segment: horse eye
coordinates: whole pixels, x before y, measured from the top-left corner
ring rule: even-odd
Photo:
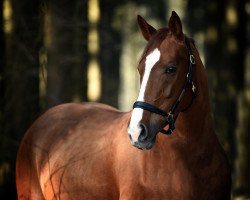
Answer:
[[[166,72],[168,74],[172,74],[176,72],[176,66],[172,64],[168,65],[167,65],[165,73]]]

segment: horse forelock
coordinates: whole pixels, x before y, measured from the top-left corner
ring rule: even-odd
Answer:
[[[152,37],[149,41],[142,54],[141,59],[140,57],[139,63],[141,63],[151,51],[159,47],[165,38],[166,38],[169,33],[169,29],[167,28],[161,28],[163,29],[159,29]]]
[[[149,53],[155,49],[160,47],[161,44],[167,36],[171,33],[169,29],[167,28],[161,28],[155,33],[149,41],[143,52],[139,61],[140,64],[146,58]],[[195,40],[192,38],[191,38],[184,34],[183,41],[183,45],[184,43],[184,38],[188,38],[188,39],[193,45],[196,48]]]

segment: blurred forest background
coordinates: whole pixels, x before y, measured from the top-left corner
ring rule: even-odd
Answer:
[[[130,110],[138,92],[139,84],[136,68],[138,59],[146,43],[140,34],[136,21],[137,14],[141,15],[157,28],[167,25],[167,21],[172,10],[176,11],[182,19],[185,33],[194,38],[208,73],[209,78],[211,99],[214,115],[215,128],[219,138],[230,160],[233,177],[232,195],[234,199],[250,199],[250,36],[250,4],[249,0],[145,0],[59,0],[1,0],[0,7],[0,127],[0,199],[16,199],[15,182],[15,159],[19,143],[26,130],[37,117],[47,109],[55,105],[66,102],[98,101],[112,105],[124,111]]]

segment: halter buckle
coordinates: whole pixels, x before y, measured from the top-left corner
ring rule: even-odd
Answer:
[[[194,55],[191,54],[190,56],[190,60],[191,64],[195,65],[193,64],[195,64],[195,60]]]
[[[175,128],[174,121],[175,123],[174,115],[170,112],[169,112],[167,117],[167,121],[169,126],[168,130],[165,130],[163,128],[160,132],[167,135],[171,135],[173,132]]]
[[[196,85],[195,87],[193,80],[192,83],[192,92],[195,93],[196,91]]]

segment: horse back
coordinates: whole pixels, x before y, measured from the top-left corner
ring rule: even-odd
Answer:
[[[70,193],[76,195],[76,199],[80,196],[88,194],[99,180],[98,189],[108,191],[107,198],[113,198],[114,192],[114,188],[107,189],[107,182],[110,185],[116,185],[111,183],[113,174],[107,169],[111,168],[112,163],[111,159],[115,149],[112,149],[113,143],[111,135],[115,135],[119,130],[124,129],[124,124],[121,118],[125,115],[116,109],[106,105],[94,103],[84,103],[82,104],[64,104],[53,108],[44,113],[31,127],[27,132],[21,143],[17,158],[17,187],[19,199],[22,199],[21,196],[28,198],[41,199],[46,198],[50,199],[59,196],[62,198]],[[95,181],[93,178],[93,170],[95,173]],[[116,130],[113,129],[115,123]],[[93,199],[93,194],[90,194]]]

